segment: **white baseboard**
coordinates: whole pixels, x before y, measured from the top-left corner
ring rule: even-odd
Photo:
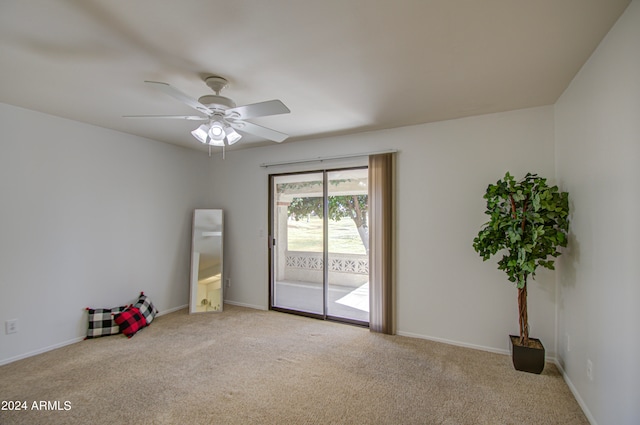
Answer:
[[[260,310],[267,310],[269,309],[263,306],[252,305],[252,304],[241,303],[229,300],[224,300],[224,303],[237,306],[250,308]]]
[[[397,334],[403,336],[428,340],[447,344],[461,347],[475,349],[483,351],[506,355],[510,355],[511,353],[509,349],[501,349],[468,343],[436,337],[426,336],[425,335],[399,331]],[[557,365],[557,360],[555,356],[551,355],[546,355],[545,360],[546,362],[550,362]]]
[[[85,339],[84,335],[73,339],[56,344],[25,353],[12,357],[5,359],[0,360],[0,366],[7,364],[43,353],[76,343],[84,340]]]
[[[447,344],[461,347],[475,349],[505,355],[509,355],[510,353],[508,349],[498,349],[490,347],[456,341],[442,338],[426,336],[424,335],[401,331],[396,334],[403,336],[428,340]]]
[[[188,304],[184,304],[186,305],[183,305],[168,309],[158,313],[157,316],[160,316],[168,314],[181,310],[185,308],[188,308]]]
[[[571,391],[574,397],[578,403],[588,420],[591,425],[597,425],[597,423],[584,401],[563,368],[557,360],[553,362],[557,367],[562,375],[565,382]]]

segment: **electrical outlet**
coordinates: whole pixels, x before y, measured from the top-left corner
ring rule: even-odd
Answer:
[[[5,323],[5,328],[6,334],[10,334],[17,333],[18,331],[18,322],[17,318],[12,320],[7,320]]]
[[[586,373],[589,380],[592,381],[593,381],[593,364],[591,360],[589,359],[587,359]]]
[[[226,279],[225,280],[225,287],[228,288],[231,286],[231,280],[232,279],[228,278]]]

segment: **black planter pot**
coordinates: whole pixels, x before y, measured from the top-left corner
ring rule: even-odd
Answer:
[[[514,367],[517,370],[532,373],[539,374],[543,371],[545,363],[545,352],[544,347],[538,339],[530,338],[528,339],[538,343],[541,348],[524,346],[519,344],[520,338],[519,336],[510,335],[511,349],[512,359]]]

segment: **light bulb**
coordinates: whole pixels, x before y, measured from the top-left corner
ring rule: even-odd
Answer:
[[[223,126],[219,121],[214,121],[211,123],[211,127],[209,130],[209,135],[211,139],[218,140],[223,140],[225,136],[225,134]]]

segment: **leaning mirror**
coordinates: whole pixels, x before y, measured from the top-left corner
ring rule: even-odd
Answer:
[[[223,310],[223,287],[222,283],[223,269],[223,211],[219,209],[195,209],[193,220],[190,290],[190,313],[211,312],[219,312]]]

